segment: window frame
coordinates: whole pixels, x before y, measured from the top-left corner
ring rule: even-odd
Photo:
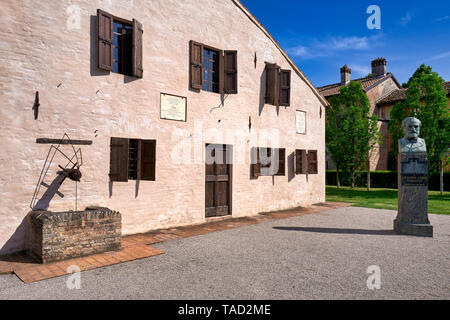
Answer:
[[[133,22],[113,16],[113,60],[112,72],[117,74],[121,74],[125,76],[133,77],[133,37],[134,29]],[[124,51],[125,46],[119,47],[118,43],[115,43],[115,35],[119,36],[123,36],[123,34],[119,34],[114,31],[116,22],[130,28],[129,30],[131,31],[130,38],[127,47],[129,50],[129,59],[123,59]],[[122,54],[122,61],[116,60],[114,52],[116,48],[121,51],[118,55]],[[128,66],[129,74],[124,71],[125,70],[124,65]],[[116,61],[118,64],[118,71],[115,71],[115,65]],[[119,71],[122,69],[122,72]]]
[[[218,49],[207,45],[203,45],[202,48],[202,54],[204,60],[204,56],[205,50],[211,52],[215,52],[217,57],[218,58],[214,61],[217,69],[218,70],[212,71],[216,76],[216,80],[218,80],[214,82],[207,80],[207,90],[205,90],[205,79],[203,78],[205,61],[203,60],[202,70],[202,81],[203,85],[201,90],[203,91],[215,93],[221,93],[221,85],[222,87],[221,80],[222,76],[221,75],[221,67],[223,63],[221,58],[223,55],[223,50]],[[208,61],[206,62],[207,66],[207,79],[211,78],[210,77],[209,60],[209,53],[208,56]],[[211,90],[209,90],[209,84],[210,84],[213,83],[217,86],[217,91]]]

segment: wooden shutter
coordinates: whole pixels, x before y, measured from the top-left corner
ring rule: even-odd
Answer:
[[[104,70],[109,71],[113,71],[113,16],[110,14],[101,10],[97,10],[98,38],[98,68]]]
[[[274,105],[278,105],[278,67],[276,64],[272,64],[266,63],[266,93],[265,102],[268,104]]]
[[[290,93],[291,75],[291,71],[289,70],[281,70],[280,72],[279,99],[279,105],[282,106],[289,106],[290,104]]]
[[[155,175],[156,153],[156,140],[140,140],[140,180],[146,180],[155,181]]]
[[[125,138],[111,138],[110,149],[110,171],[109,175],[110,177],[110,181],[127,182],[128,180],[128,162],[129,144],[129,140]]]
[[[307,154],[306,150],[296,150],[296,174],[306,174],[307,172]]]
[[[203,76],[202,72],[203,60],[203,45],[199,43],[193,42],[195,41],[190,41],[190,85],[192,89],[196,89],[201,90],[203,86]]]
[[[253,149],[252,147],[251,160],[251,166],[252,176],[256,178],[257,177],[261,176],[261,165],[259,153],[259,148],[254,147]]]
[[[276,175],[279,176],[285,176],[285,162],[286,164],[285,157],[285,150],[284,148],[282,149],[277,149],[278,153],[278,159],[279,167],[278,171]]]
[[[223,94],[238,94],[237,77],[237,51],[230,51],[226,50],[224,53],[224,85]]]
[[[139,78],[143,78],[143,27],[141,23],[134,19],[133,20],[133,30],[132,51],[133,49],[132,55],[133,59],[132,60],[132,73],[134,77]]]
[[[318,166],[317,151],[310,151],[312,150],[308,151],[308,173],[311,174],[318,174]]]

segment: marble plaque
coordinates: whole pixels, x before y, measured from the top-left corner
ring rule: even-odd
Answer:
[[[161,119],[173,120],[178,121],[186,121],[187,101],[186,97],[177,96],[163,93],[161,93],[161,100],[160,104],[161,114]]]
[[[296,110],[296,133],[301,134],[306,134],[306,112],[298,110]]]

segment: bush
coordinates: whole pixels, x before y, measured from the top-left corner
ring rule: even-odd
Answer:
[[[371,171],[371,187],[378,188],[386,188],[397,189],[398,185],[398,181],[397,171]],[[439,175],[434,175],[429,177],[428,181],[429,185],[429,190],[438,191],[440,190],[439,181],[440,183]],[[361,171],[355,183],[355,186],[360,187],[367,187],[367,171]],[[336,170],[328,170],[326,173],[326,185],[337,185],[336,180]],[[450,172],[444,172],[444,191],[450,191]],[[340,176],[341,186],[350,186],[350,181],[349,177],[344,175],[340,172]]]

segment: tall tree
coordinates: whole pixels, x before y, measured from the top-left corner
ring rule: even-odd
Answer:
[[[377,116],[369,116],[370,108],[369,101],[362,87],[360,82],[350,82],[349,86],[343,86],[340,90],[340,95],[333,97],[330,101],[331,107],[327,110],[326,119],[326,144],[332,158],[339,170],[349,176],[352,188],[354,187],[355,181],[361,170],[365,169],[367,165],[370,150],[381,141],[377,126]]]
[[[396,156],[398,152],[397,142],[403,135],[401,127],[401,123],[407,116],[413,116],[419,119],[422,123],[420,135],[426,142],[428,157],[430,174],[437,174],[442,160],[445,160],[444,155],[450,145],[450,111],[447,104],[446,92],[443,86],[444,80],[429,66],[421,65],[409,80],[407,84],[406,99],[396,104],[391,112],[391,120],[389,124],[390,131],[393,137],[392,146],[393,155]]]

